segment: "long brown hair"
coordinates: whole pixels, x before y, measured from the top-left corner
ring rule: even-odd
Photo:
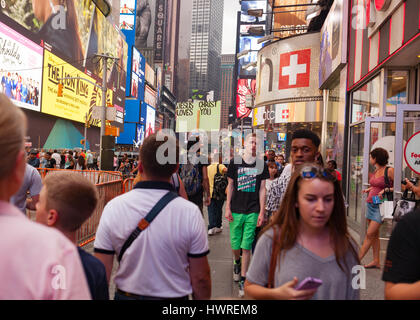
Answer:
[[[305,164],[296,169],[293,173],[279,209],[274,215],[272,220],[263,231],[264,232],[272,228],[278,228],[279,232],[279,237],[276,241],[275,250],[275,256],[281,259],[281,254],[290,249],[296,244],[299,231],[299,223],[300,217],[299,210],[296,206],[298,199],[298,193],[300,188],[302,177],[299,169],[305,166],[315,167],[321,172],[325,169],[312,163],[310,164]],[[344,261],[347,272],[349,272],[349,268],[344,260],[346,255],[349,250],[359,263],[358,255],[350,240],[356,243],[349,234],[347,227],[344,199],[340,183],[335,179],[330,178],[318,173],[314,178],[333,183],[334,187],[334,204],[332,213],[327,223],[331,239],[333,244],[336,261],[341,270],[345,272],[341,262]]]

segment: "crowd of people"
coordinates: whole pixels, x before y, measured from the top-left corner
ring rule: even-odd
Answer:
[[[233,260],[233,281],[238,281],[239,295],[257,299],[341,299],[356,300],[360,298],[360,289],[353,285],[352,267],[359,266],[365,253],[376,241],[377,227],[374,223],[377,216],[376,207],[369,208],[367,215],[369,222],[368,237],[360,249],[348,232],[344,197],[334,163],[325,168],[320,165],[320,138],[309,130],[297,130],[291,134],[290,164],[286,163],[272,151],[268,152],[266,162],[256,151],[260,142],[255,134],[246,135],[240,163],[232,158],[224,165],[219,157],[213,155],[210,161],[196,163],[190,159],[186,164],[158,162],[157,150],[164,144],[179,153],[178,141],[172,136],[160,142],[156,134],[149,135],[142,144],[136,166],[129,168],[137,173],[134,189],[108,201],[102,213],[94,242],[94,256],[76,246],[76,232],[94,211],[98,202],[98,192],[93,184],[75,171],[64,170],[51,173],[41,182],[35,166],[47,167],[75,168],[88,155],[67,153],[49,152],[39,157],[31,151],[28,159],[23,146],[26,133],[26,116],[4,95],[0,94],[0,145],[8,157],[0,158],[0,218],[0,235],[8,240],[0,242],[0,252],[6,258],[0,260],[1,299],[110,299],[108,289],[115,264],[115,300],[173,300],[210,299],[212,275],[208,259],[209,237],[223,232],[222,223],[223,215],[229,222],[229,234]],[[398,222],[390,239],[383,276],[385,283],[385,297],[391,299],[420,299],[420,214],[418,210],[407,214]],[[370,163],[376,167],[368,199],[369,206],[370,196],[390,191],[385,178],[393,179],[392,170],[385,170],[387,159],[372,151]],[[36,210],[35,223],[22,214],[24,207]],[[204,206],[208,207],[208,226],[203,218]],[[316,278],[307,286],[301,283],[306,277]],[[377,267],[380,262],[375,259],[365,267]],[[188,144],[187,150],[191,150],[197,141]],[[127,158],[119,166],[126,166]],[[203,156],[197,151],[198,159]]]
[[[58,169],[91,170],[99,170],[98,165],[98,161],[94,157],[93,153],[89,150],[86,151],[81,149],[79,150],[69,150],[63,149],[60,154],[57,149],[46,151],[46,152],[42,149],[40,152],[36,149],[27,150],[27,163],[35,168]]]
[[[17,101],[26,103],[32,105],[39,106],[39,92],[40,86],[39,82],[33,79],[29,78],[25,78],[17,73],[11,73],[4,70],[0,71],[1,79],[1,92],[5,94],[9,98]]]

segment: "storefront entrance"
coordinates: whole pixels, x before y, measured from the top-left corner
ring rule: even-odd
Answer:
[[[378,147],[386,149],[389,154],[389,166],[393,167],[395,172],[394,183],[394,200],[401,199],[401,182],[402,178],[413,178],[419,176],[409,169],[404,159],[404,147],[409,138],[416,132],[420,131],[420,105],[398,105],[396,109],[396,117],[367,117],[362,121],[352,123],[350,127],[349,146],[349,159],[347,187],[348,210],[347,213],[349,226],[360,234],[360,242],[365,238],[367,224],[365,216],[367,195],[361,191],[369,187],[369,178],[374,169],[369,162],[369,155],[371,150]],[[384,240],[389,239],[392,229],[392,221],[385,221],[381,230],[380,237]]]

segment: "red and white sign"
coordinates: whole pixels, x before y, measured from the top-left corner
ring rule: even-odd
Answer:
[[[289,109],[287,104],[277,104],[276,107],[276,113],[275,122],[278,123],[284,123],[288,122],[289,118]]]
[[[417,174],[420,174],[420,147],[419,149],[420,143],[420,131],[411,136],[409,140],[407,142],[404,149],[404,157],[407,164],[410,169]]]
[[[380,11],[384,11],[387,10],[391,2],[391,0],[375,0],[375,6],[376,10]]]
[[[311,48],[303,50],[285,53],[280,55],[280,62],[279,85],[279,90],[294,88],[305,87],[309,86],[310,75],[311,53]]]
[[[238,81],[237,88],[237,99],[236,97],[237,103],[237,117],[238,119],[247,117],[251,114],[251,109],[247,108],[246,105],[246,99],[247,95],[254,94],[255,92],[256,80],[243,79],[239,79]]]

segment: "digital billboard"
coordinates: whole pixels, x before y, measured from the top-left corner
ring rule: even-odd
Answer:
[[[261,17],[256,17],[249,15],[248,14],[248,10],[255,9],[261,9],[263,13],[267,12],[266,11],[266,5],[267,5],[266,1],[248,1],[244,0],[246,1],[241,1],[241,23],[247,23],[264,22],[265,24],[266,19],[266,15],[264,14]]]
[[[246,105],[246,96],[248,95],[255,94],[256,86],[256,80],[254,79],[238,79],[237,85],[236,106],[236,115],[238,119],[243,118],[252,117],[251,113],[251,109],[247,108]]]
[[[246,50],[253,50],[246,55],[238,59],[238,69],[239,67],[238,73],[240,77],[247,76],[256,76],[256,67],[248,70],[243,68],[245,66],[250,63],[257,61],[258,50],[262,49],[263,44],[258,44],[258,39],[262,37],[256,36],[241,36],[239,40],[239,52]]]
[[[120,14],[135,14],[135,8],[136,0],[120,0]]]
[[[152,89],[152,88],[147,85],[146,84],[145,89],[144,100],[145,102],[153,107],[156,107],[157,101],[156,95],[156,91]]]
[[[280,14],[273,14],[274,18],[274,29],[279,31],[273,32],[274,35],[280,37],[287,37],[298,34],[302,34],[306,32],[307,23],[306,16],[308,7],[298,5],[307,5],[309,1],[307,0],[275,0],[274,8],[279,5],[284,5],[295,6],[293,9],[283,8],[282,11],[291,11]],[[280,10],[278,9],[273,11],[275,12]],[[280,31],[282,28],[285,31]]]
[[[155,119],[156,113],[154,108],[153,108],[149,105],[147,105],[147,109],[146,111],[147,113],[146,118],[145,133],[145,137],[147,137],[155,132]]]
[[[64,77],[74,77],[83,78],[92,82],[96,82],[93,78],[46,50],[44,52],[43,83],[42,95],[43,95],[41,110],[44,113],[71,120],[84,123],[86,113],[88,113],[88,118],[91,119],[93,107],[102,105],[102,93],[101,89],[88,82],[81,79],[76,79],[58,80]],[[108,88],[107,95],[107,103],[113,103],[113,91]],[[63,83],[63,97],[57,97],[58,83]],[[93,120],[92,123],[97,126],[99,125],[99,120]]]
[[[33,42],[23,37],[12,29],[0,22],[0,62],[1,92],[8,96],[17,106],[39,112],[41,108],[41,92],[42,76],[43,54],[43,49]]]
[[[134,15],[120,15],[120,29],[123,30],[134,30]]]
[[[146,66],[145,57],[139,52],[141,51],[137,50],[133,45],[132,50],[132,74],[133,72],[132,78],[136,78],[137,84],[137,93],[136,98],[141,99],[139,100],[144,100],[145,80],[145,64]],[[134,97],[135,96],[131,94],[131,96],[133,96]]]
[[[133,72],[132,74],[131,81],[131,97],[138,99],[138,89],[139,79],[137,75]]]

